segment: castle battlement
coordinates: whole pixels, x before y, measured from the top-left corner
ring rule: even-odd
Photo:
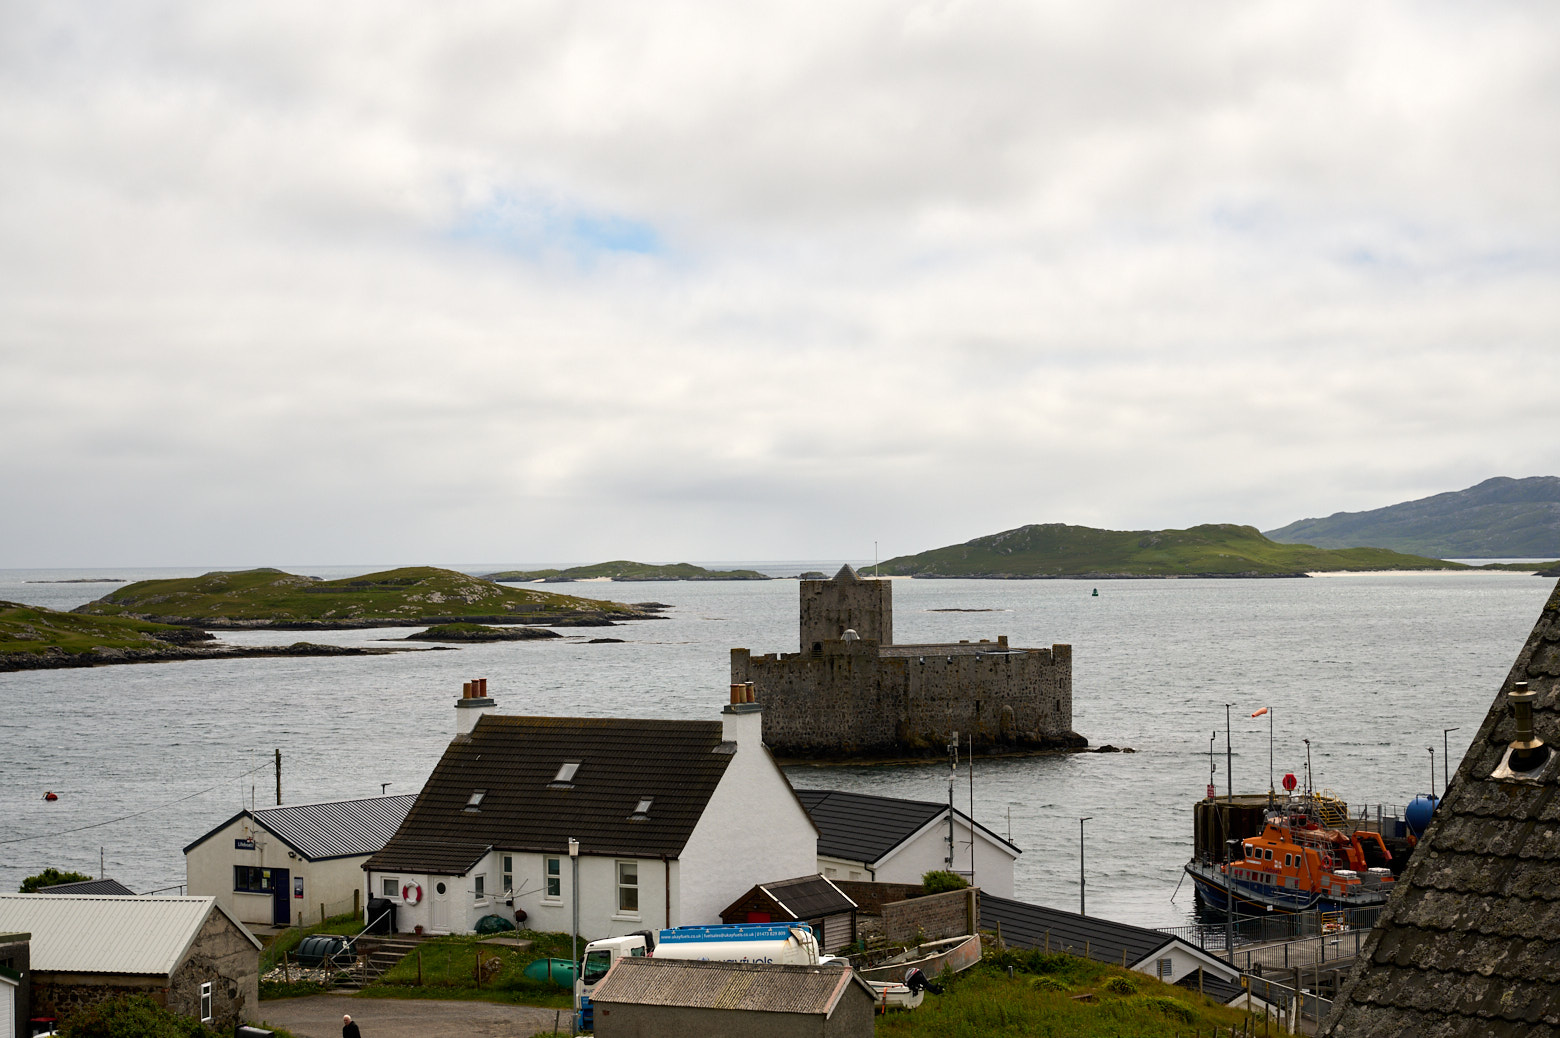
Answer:
[[[731,650],[731,682],[753,682],[756,700],[764,706],[763,740],[778,756],[804,758],[886,757],[942,754],[955,731],[963,745],[973,736],[977,753],[1082,747],[1088,743],[1072,729],[1071,645],[1059,644],[1046,648],[1010,648],[1007,639],[893,645],[891,582],[861,578],[847,565],[832,579],[800,582],[800,652],[757,655],[740,648]]]

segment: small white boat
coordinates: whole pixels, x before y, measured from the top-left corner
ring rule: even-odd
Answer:
[[[895,982],[873,981],[866,981],[876,994],[876,1002],[880,1012],[885,1012],[889,1009],[914,1009],[922,1003],[925,995],[925,989],[913,990],[904,984]]]

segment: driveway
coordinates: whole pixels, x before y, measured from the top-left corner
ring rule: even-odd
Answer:
[[[516,1038],[553,1032],[556,1011],[561,1034],[568,1035],[570,1028],[569,1011],[472,1001],[450,1001],[419,999],[372,999],[335,995],[321,995],[298,998],[261,1001],[257,1015],[267,1024],[289,1030],[299,1038],[340,1038],[343,1014],[351,1014],[365,1038],[426,1038],[433,1035],[471,1036],[475,1038]]]

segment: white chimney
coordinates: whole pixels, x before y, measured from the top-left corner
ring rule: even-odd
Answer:
[[[487,696],[487,679],[483,678],[463,683],[462,697],[456,701],[456,737],[469,735],[482,715],[494,709],[494,700]]]
[[[722,711],[723,741],[736,743],[739,751],[746,747],[759,748],[762,744],[762,707],[755,700],[755,691],[753,681],[740,684],[731,684],[731,701]]]

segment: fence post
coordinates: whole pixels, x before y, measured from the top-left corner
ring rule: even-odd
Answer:
[[[423,975],[420,948],[416,952],[417,978],[417,984],[419,987],[423,986]]]
[[[355,888],[353,892],[353,914],[356,918],[361,912],[361,889]]]

